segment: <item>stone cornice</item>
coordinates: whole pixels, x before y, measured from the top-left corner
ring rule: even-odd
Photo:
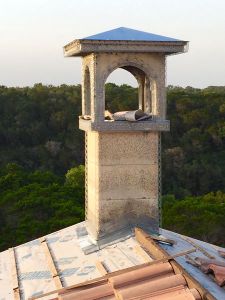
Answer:
[[[90,120],[84,120],[80,118],[79,121],[79,127],[80,129],[85,131],[112,132],[128,132],[141,131],[146,132],[153,131],[157,132],[158,131],[169,131],[170,129],[170,121],[166,120],[148,121],[129,122],[127,121],[109,121],[97,122],[93,122]]]
[[[84,56],[89,53],[110,52],[124,52],[129,53],[127,52],[146,53],[159,52],[163,53],[168,54],[182,53],[187,51],[188,43],[187,41],[158,42],[140,41],[115,41],[81,40],[74,40],[74,41],[64,46],[64,55],[68,57],[73,56]]]

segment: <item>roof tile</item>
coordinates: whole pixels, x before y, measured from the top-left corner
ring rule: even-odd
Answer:
[[[210,264],[208,267],[208,272],[213,271],[215,278],[216,282],[221,286],[223,286],[225,283],[225,267],[216,265],[214,264]]]
[[[116,276],[110,278],[109,281],[115,289],[123,286],[128,285],[139,282],[139,281],[147,279],[154,279],[159,277],[173,275],[173,270],[171,265],[167,262],[168,263],[160,263],[155,265],[143,267],[143,268],[133,271],[129,272]]]
[[[128,300],[133,298],[134,297],[148,295],[152,293],[159,292],[168,289],[181,286],[181,287],[186,286],[186,282],[184,278],[181,274],[176,274],[178,275],[174,275],[162,278],[155,279],[149,279],[132,285],[128,285],[124,287],[117,290],[116,294],[118,297],[118,299],[124,300]]]
[[[69,300],[80,299],[85,300],[104,299],[113,299],[114,293],[113,289],[110,284],[109,285],[106,281],[105,283],[96,285],[88,288],[82,289],[74,289],[63,294],[59,296],[59,300]]]

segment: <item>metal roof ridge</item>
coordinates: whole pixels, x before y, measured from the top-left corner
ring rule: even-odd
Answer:
[[[102,32],[89,36],[79,39],[82,40],[111,40],[115,41],[119,40],[140,41],[160,41],[177,42],[182,41],[182,40],[169,37],[153,33],[130,28],[121,26],[121,27],[116,28]]]

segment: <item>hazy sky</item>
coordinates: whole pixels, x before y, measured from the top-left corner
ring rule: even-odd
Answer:
[[[27,86],[39,82],[56,85],[64,83],[69,84],[76,84],[81,82],[81,58],[64,58],[62,48],[66,44],[76,38],[80,38],[122,26],[190,41],[188,53],[169,57],[167,61],[167,84],[184,86],[205,87],[209,85],[225,85],[225,0],[116,0],[0,0],[0,85],[15,86]],[[110,80],[120,84],[125,83],[135,84],[135,82],[129,73],[118,72],[111,75]]]

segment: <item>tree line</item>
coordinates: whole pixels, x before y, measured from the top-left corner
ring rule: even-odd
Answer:
[[[81,86],[45,86],[41,84],[37,84],[32,87],[18,88],[10,88],[0,85],[0,225],[0,250],[18,244],[81,221],[84,217],[84,168],[78,165],[84,164],[84,133],[78,129],[78,117],[81,113]],[[197,89],[190,87],[185,88],[170,86],[167,89],[168,111],[168,118],[171,122],[171,132],[162,134],[162,169],[163,203],[163,227],[221,245],[225,244],[223,233],[225,226],[224,216],[225,188],[225,87],[210,87],[203,89]],[[106,86],[106,107],[111,111],[137,108],[137,89],[127,85],[116,85],[109,82]]]

